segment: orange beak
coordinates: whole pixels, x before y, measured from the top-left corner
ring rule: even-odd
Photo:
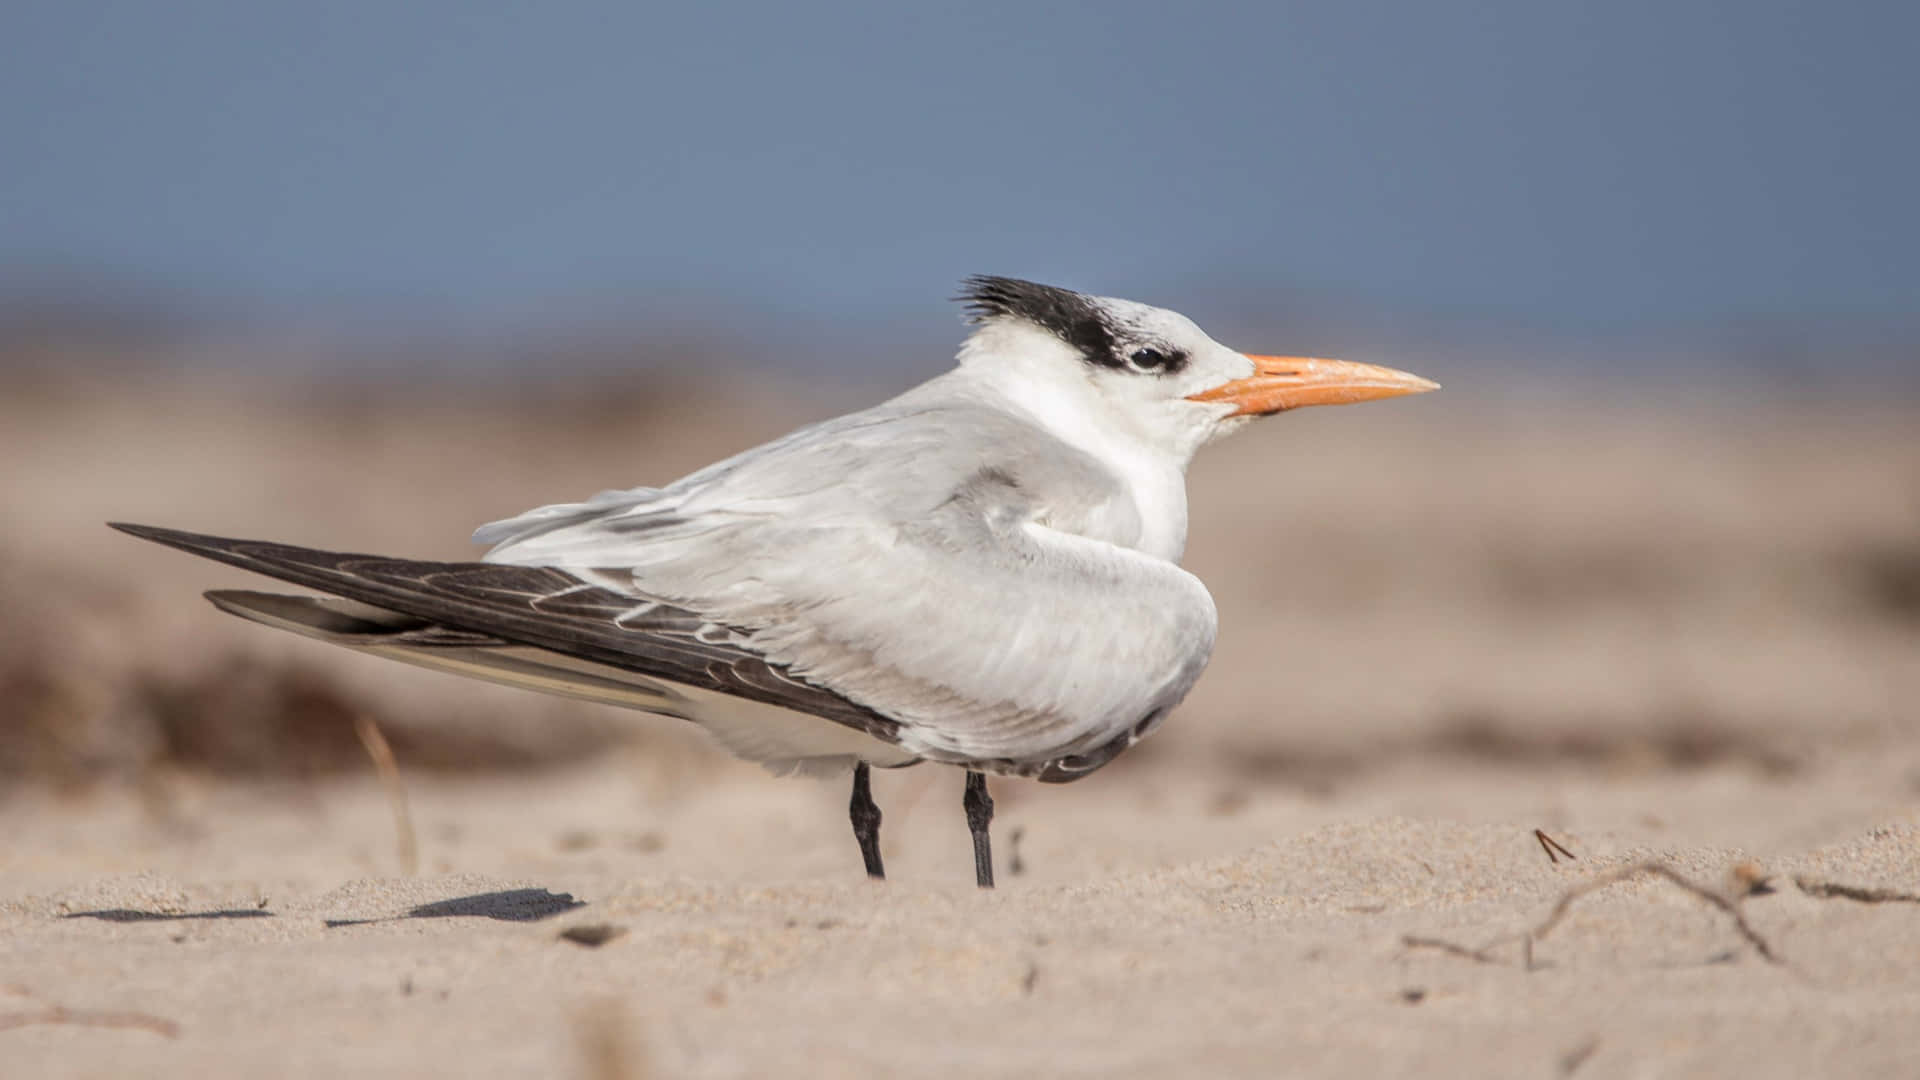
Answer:
[[[1329,359],[1249,355],[1257,370],[1252,376],[1231,381],[1187,398],[1197,402],[1230,402],[1238,408],[1228,416],[1265,415],[1304,406],[1353,403],[1438,390],[1439,384],[1412,374],[1374,365]]]

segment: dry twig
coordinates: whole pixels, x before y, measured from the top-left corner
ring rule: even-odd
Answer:
[[[417,873],[417,842],[408,807],[405,789],[391,747],[372,718],[365,713],[356,713],[354,717],[355,731],[371,759],[385,789],[393,812],[397,837],[398,852],[404,872],[410,877]]]
[[[1409,949],[1420,948],[1430,948],[1485,964],[1501,964],[1500,960],[1488,951],[1503,942],[1497,941],[1479,949],[1471,948],[1442,939],[1409,934],[1402,937],[1402,946]]]
[[[1557,864],[1560,855],[1564,855],[1569,861],[1578,859],[1572,852],[1546,834],[1542,829],[1537,828],[1532,831],[1537,840],[1551,862]]]
[[[179,1025],[172,1021],[148,1014],[133,1012],[73,1009],[62,1006],[51,1006],[37,1011],[0,1014],[0,1032],[35,1024],[65,1024],[109,1028],[146,1030],[167,1038],[176,1038],[179,1033]]]
[[[1713,905],[1728,915],[1741,935],[1764,960],[1777,965],[1784,962],[1746,920],[1736,904],[1721,894],[1692,882],[1664,863],[1649,861],[1614,870],[1571,888],[1564,893],[1546,918],[1526,934],[1529,942],[1542,938],[1558,924],[1575,901],[1588,894],[1624,880],[1643,875],[1657,876]]]
[[[1740,934],[1764,960],[1775,965],[1784,965],[1784,961],[1771,946],[1747,921],[1734,900],[1692,882],[1664,863],[1643,862],[1604,873],[1563,892],[1545,918],[1531,929],[1521,933],[1501,935],[1478,949],[1437,938],[1408,935],[1402,938],[1403,947],[1412,948],[1431,948],[1480,963],[1502,963],[1494,954],[1495,949],[1517,940],[1521,946],[1521,965],[1524,970],[1537,970],[1533,955],[1534,943],[1543,938],[1559,924],[1576,901],[1591,893],[1642,874],[1656,876],[1706,901],[1727,914]]]

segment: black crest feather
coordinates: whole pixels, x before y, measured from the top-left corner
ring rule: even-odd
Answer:
[[[1092,362],[1105,366],[1116,365],[1114,333],[1101,308],[1084,295],[1069,290],[1008,277],[981,275],[967,278],[957,299],[964,303],[970,319],[977,322],[996,317],[1018,318],[1040,326],[1083,353]]]

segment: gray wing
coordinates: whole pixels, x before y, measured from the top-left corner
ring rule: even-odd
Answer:
[[[212,559],[412,617],[418,623],[394,623],[383,637],[384,644],[420,648],[467,648],[521,644],[825,718],[893,743],[898,723],[797,677],[748,646],[739,632],[687,610],[653,599],[614,591],[558,569],[477,563],[446,563],[324,551],[268,542],[222,538],[148,526],[114,523],[119,530]]]
[[[740,630],[753,650],[798,677],[899,722],[898,745],[935,761],[1007,763],[1004,771],[1047,773],[1095,767],[1139,737],[1187,693],[1210,656],[1216,622],[1211,599],[1197,579],[1174,565],[1123,546],[1140,533],[1139,515],[1121,483],[1090,457],[999,408],[906,400],[801,432],[656,491],[635,492],[631,501],[542,509],[538,530],[514,536],[511,522],[489,528],[510,537],[486,556],[491,562],[627,570],[634,588]]]

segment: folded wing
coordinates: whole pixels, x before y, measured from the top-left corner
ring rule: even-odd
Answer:
[[[614,668],[825,718],[891,742],[898,726],[894,721],[789,674],[743,644],[740,633],[670,604],[610,590],[558,569],[475,563],[432,562],[323,551],[269,542],[223,538],[149,526],[115,523],[121,531],[219,561],[343,597],[417,621],[386,622],[387,644],[422,648],[481,647],[498,642],[530,646]],[[319,629],[366,635],[382,626],[378,619],[323,608],[335,621]],[[283,605],[276,614],[289,619],[300,613]]]
[[[790,673],[900,722],[900,744],[931,760],[1036,763],[1108,753],[1116,738],[1143,730],[1185,696],[1210,656],[1216,623],[1211,597],[1192,574],[1127,546],[1141,534],[1139,513],[1120,480],[1092,458],[1003,409],[945,405],[925,409],[905,401],[806,430],[697,474],[632,504],[509,541],[488,554],[487,559],[588,570],[618,566],[638,589],[740,630],[752,648]]]

